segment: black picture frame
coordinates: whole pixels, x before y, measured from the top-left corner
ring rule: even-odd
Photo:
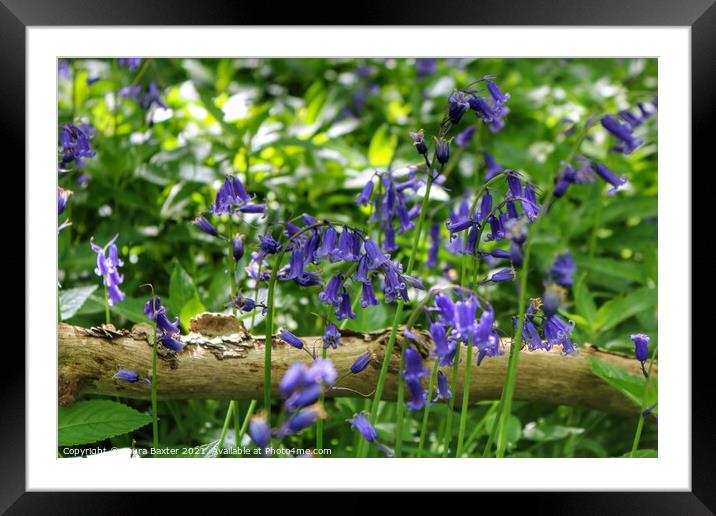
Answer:
[[[25,129],[25,90],[26,28],[30,26],[99,25],[281,25],[303,20],[309,25],[435,25],[682,26],[691,28],[692,134],[692,161],[694,170],[701,164],[705,171],[713,168],[709,127],[716,112],[716,7],[713,0],[575,0],[532,1],[528,0],[444,1],[438,4],[422,1],[362,2],[351,7],[350,17],[336,20],[334,4],[313,3],[308,10],[303,3],[286,4],[279,8],[269,3],[222,0],[189,1],[113,0],[0,0],[0,33],[3,39],[0,66],[3,75],[0,102],[4,119],[1,127],[3,155],[20,157],[17,170],[24,169],[24,154],[16,151],[24,147]],[[530,493],[529,505],[539,513],[566,514],[713,514],[716,510],[716,445],[716,417],[710,407],[713,402],[709,382],[713,360],[713,343],[706,339],[702,344],[693,339],[692,388],[692,492],[602,493]],[[94,514],[127,513],[147,504],[132,494],[130,505],[126,493],[25,493],[25,450],[30,444],[25,439],[25,349],[16,343],[5,342],[3,362],[13,368],[4,368],[0,393],[0,510],[12,514],[73,514],[88,512]],[[175,495],[163,502],[162,511],[172,510],[171,505],[185,503],[186,496]],[[693,271],[706,270],[705,256],[694,254]],[[688,346],[691,328],[684,328],[685,342],[674,344]],[[691,178],[691,171],[668,171]],[[559,489],[559,479],[555,479],[555,489]],[[683,250],[685,258],[692,250]]]

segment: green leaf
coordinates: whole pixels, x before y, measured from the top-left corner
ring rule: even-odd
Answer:
[[[591,367],[594,374],[622,393],[639,407],[642,407],[645,385],[645,379],[641,376],[631,375],[624,370],[607,362],[596,359],[591,359]],[[647,398],[647,407],[656,402],[657,394],[656,381],[652,379]]]
[[[98,287],[97,284],[88,286],[73,288],[60,291],[59,295],[60,313],[60,317],[62,321],[69,319],[79,311],[92,294]]]
[[[398,141],[397,135],[390,133],[387,126],[383,125],[374,134],[369,146],[368,153],[368,158],[371,166],[378,167],[384,167],[389,165],[393,158]]]
[[[137,298],[126,297],[122,302],[116,304],[110,308],[112,313],[117,314],[134,323],[148,322],[146,316],[143,311],[145,300]],[[105,304],[105,300],[96,293],[91,295],[87,304],[88,309],[90,306],[97,307],[98,311],[104,310]]]
[[[198,291],[192,279],[179,263],[176,263],[171,275],[169,291],[170,305],[174,314],[179,316],[182,326],[187,330],[191,318],[206,310],[201,302]]]
[[[207,311],[197,296],[193,298],[183,306],[179,314],[180,322],[184,328],[189,328],[189,324],[192,318],[201,313]]]
[[[597,276],[602,275],[608,276],[622,280],[637,282],[641,282],[643,278],[643,271],[641,265],[635,262],[623,261],[610,258],[598,257],[576,256],[575,258],[578,268],[586,270],[593,273]]]
[[[507,426],[506,441],[507,439],[507,448],[512,448],[515,446],[522,436],[522,427],[519,418],[513,414],[511,414],[508,419]],[[488,430],[492,435],[497,416],[495,412],[487,415],[485,421]]]
[[[594,299],[586,283],[586,274],[581,274],[574,283],[573,290],[575,305],[577,312],[587,320],[590,326],[591,326],[596,315],[597,309]]]
[[[643,449],[639,450],[636,450],[634,458],[658,458],[658,451],[653,449]],[[631,452],[627,452],[619,458],[631,458]]]
[[[615,327],[620,323],[640,313],[655,309],[658,300],[657,291],[653,288],[644,287],[634,291],[629,294],[612,299],[601,306],[594,317],[593,324],[595,330],[601,331],[605,331]]]
[[[109,400],[98,400],[81,401],[66,407],[60,406],[58,412],[58,446],[68,446],[91,443],[133,431],[152,422],[151,416],[142,413],[124,404]]]

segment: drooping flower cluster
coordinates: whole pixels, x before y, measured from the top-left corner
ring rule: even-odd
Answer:
[[[273,430],[269,428],[264,415],[258,415],[254,417],[249,427],[249,435],[257,446],[261,448],[266,447],[272,436],[280,439],[297,433],[313,424],[320,418],[325,418],[325,412],[318,401],[325,388],[333,385],[337,378],[337,374],[332,362],[326,359],[316,358],[309,366],[302,362],[295,362],[288,368],[280,381],[279,386],[284,408],[288,416],[279,428]]]
[[[146,88],[142,84],[131,85],[120,89],[118,93],[120,97],[130,98],[140,105],[143,109],[148,110],[154,105],[164,109],[168,109],[168,106],[162,98],[162,94],[156,82],[150,81]]]
[[[153,296],[144,304],[144,314],[152,321],[156,322],[157,342],[161,344],[166,348],[175,352],[183,350],[184,344],[177,338],[180,333],[178,317],[174,321],[170,321],[167,315],[165,307],[161,303],[159,296]]]
[[[563,303],[564,295],[564,289],[556,284],[546,284],[542,300],[534,300],[527,309],[522,332],[522,341],[529,351],[541,349],[548,351],[555,345],[560,345],[562,349],[562,354],[566,355],[577,351],[571,340],[571,334],[574,328],[574,321],[565,322],[557,313],[557,309]],[[517,330],[519,321],[513,316],[513,323]],[[541,320],[542,338],[538,328],[539,320]]]
[[[119,258],[116,243],[118,236],[117,234],[104,248],[94,243],[92,238],[90,241],[91,248],[97,255],[97,265],[94,272],[98,276],[103,277],[103,282],[107,291],[107,297],[109,305],[112,306],[124,300],[125,295],[119,288],[125,277],[119,273],[119,267],[124,265],[123,261]]]
[[[499,132],[505,125],[503,118],[509,113],[509,109],[505,106],[510,97],[509,93],[505,94],[493,80],[494,76],[486,76],[478,82],[486,82],[488,97],[481,96],[481,91],[468,89],[455,91],[448,99],[449,106],[448,115],[443,124],[457,125],[468,110],[474,111],[477,117],[483,121],[493,133]]]
[[[127,68],[131,71],[137,68],[142,62],[142,58],[124,57],[126,58],[119,58],[118,61],[119,65],[128,67]]]
[[[82,122],[78,126],[69,124],[62,126],[59,137],[60,141],[60,157],[59,166],[60,172],[66,172],[72,170],[67,167],[74,161],[74,169],[79,170],[85,165],[84,159],[93,157],[97,154],[91,147],[90,140],[94,133],[94,129],[86,123]]]

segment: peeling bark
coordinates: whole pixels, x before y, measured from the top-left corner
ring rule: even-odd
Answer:
[[[180,338],[186,345],[181,353],[160,350],[158,365],[158,395],[160,399],[259,399],[262,395],[265,338],[250,335],[239,320],[226,315],[205,313],[191,321],[189,334]],[[130,330],[118,330],[109,325],[87,329],[60,323],[58,327],[59,397],[60,404],[70,404],[81,395],[92,394],[149,399],[151,389],[144,383],[128,383],[111,378],[119,368],[135,370],[147,378],[151,378],[152,327],[145,324],[136,325]],[[632,358],[587,347],[575,355],[561,356],[559,350],[530,352],[522,350],[518,370],[515,399],[533,402],[572,405],[625,415],[638,415],[638,407],[591,372],[590,358],[607,361],[636,375],[640,374],[639,362]],[[370,395],[376,385],[390,330],[368,333],[342,332],[342,346],[329,352],[340,376],[347,371],[358,356],[368,351],[373,359],[367,369],[358,375],[350,375],[337,385]],[[485,359],[479,367],[474,365],[470,392],[472,401],[499,399],[507,367],[510,340],[504,339],[504,356]],[[273,337],[272,342],[272,391],[278,400],[278,382],[288,366],[296,360],[309,361],[311,357]],[[391,362],[383,399],[396,399],[400,345],[405,343],[400,335]],[[415,330],[419,340],[414,344],[426,360],[432,345],[428,332]],[[302,337],[306,348],[320,350],[322,343],[321,336]],[[456,397],[461,398],[465,361],[462,357]],[[331,390],[326,396],[358,396],[349,390]],[[657,377],[659,368],[655,362],[652,374]]]

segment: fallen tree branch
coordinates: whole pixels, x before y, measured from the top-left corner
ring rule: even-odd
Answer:
[[[250,336],[239,321],[233,317],[206,313],[192,320],[189,335],[181,337],[186,346],[181,353],[161,353],[158,368],[158,394],[160,399],[260,399],[263,383],[264,338]],[[71,404],[79,395],[92,394],[148,399],[151,391],[145,383],[128,383],[112,378],[119,368],[135,370],[147,378],[151,378],[151,358],[152,326],[141,324],[129,330],[117,330],[111,325],[87,329],[60,323],[58,327],[59,356],[59,399],[61,404]],[[596,358],[623,368],[636,375],[640,374],[639,364],[635,359],[586,347],[574,355],[561,356],[559,350],[523,352],[519,365],[515,399],[533,402],[573,405],[617,414],[634,415],[640,411],[638,407],[591,372],[590,358]],[[347,388],[331,390],[327,396],[358,396],[355,391],[369,395],[376,385],[389,330],[368,333],[343,332],[340,347],[329,354],[340,375],[347,371],[358,356],[368,351],[373,359],[369,367],[358,375],[350,375],[337,385]],[[499,400],[507,366],[510,342],[507,338],[503,343],[506,349],[505,355],[486,359],[473,372],[470,400]],[[296,360],[309,361],[309,355],[274,338],[272,357],[274,396],[278,399],[278,382],[289,365]],[[400,346],[396,346],[383,399],[396,399]],[[428,332],[414,331],[418,336],[416,346],[425,360],[432,345]],[[303,337],[306,348],[320,350],[322,343],[321,337]],[[456,396],[461,397],[463,383],[459,380]],[[659,373],[656,363],[653,369],[654,378]],[[463,378],[464,358],[459,373]],[[405,343],[401,336],[397,343]]]

